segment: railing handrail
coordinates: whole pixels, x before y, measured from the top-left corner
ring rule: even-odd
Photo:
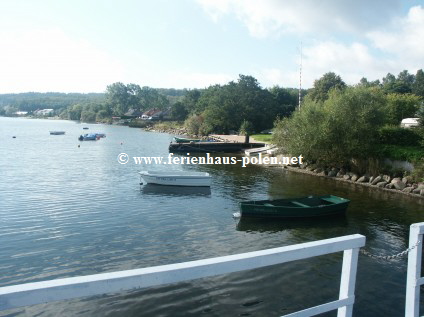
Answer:
[[[286,316],[309,316],[330,310],[339,309],[339,316],[351,316],[354,299],[354,292],[359,248],[365,245],[365,237],[358,234],[346,236],[264,250],[200,260],[138,269],[59,279],[9,286],[0,288],[0,310],[3,310],[42,303],[117,292],[173,283],[263,267],[337,252],[344,251],[339,301],[318,306]]]
[[[422,246],[417,246],[423,241],[424,227],[424,222],[412,224],[410,227],[409,246],[408,261],[407,278],[406,289],[405,312],[405,317],[419,317],[420,286],[424,284],[424,280],[421,276],[422,248]]]

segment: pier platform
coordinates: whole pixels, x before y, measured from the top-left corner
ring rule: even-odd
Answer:
[[[188,143],[171,143],[169,146],[169,152],[172,153],[184,152],[188,153],[197,152],[205,152],[212,153],[216,152],[225,153],[234,153],[243,151],[246,149],[261,147],[265,146],[265,143],[250,143],[228,142],[192,142]]]

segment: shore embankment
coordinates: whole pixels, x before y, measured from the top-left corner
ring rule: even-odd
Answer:
[[[424,203],[424,183],[422,182],[415,183],[410,181],[407,177],[400,178],[382,174],[374,176],[364,175],[361,176],[354,173],[344,171],[336,168],[328,169],[327,170],[322,168],[311,166],[306,164],[299,166],[291,166],[289,165],[277,168],[284,168],[292,172],[301,173],[348,183],[354,184],[360,186],[370,187],[375,189],[393,193],[400,194],[421,199]]]

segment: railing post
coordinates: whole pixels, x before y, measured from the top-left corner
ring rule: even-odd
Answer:
[[[418,282],[421,276],[422,249],[421,245],[417,245],[422,238],[423,233],[421,228],[424,228],[424,223],[420,223],[416,224],[412,224],[410,227],[409,248],[415,247],[409,251],[408,258],[407,278],[406,293],[405,317],[419,317],[420,286]]]
[[[346,250],[344,251],[342,268],[340,288],[339,296],[339,300],[350,298],[354,298],[357,268],[358,260],[359,248],[353,248],[355,249]],[[353,301],[352,304],[342,307],[338,309],[338,317],[351,317],[353,308]]]

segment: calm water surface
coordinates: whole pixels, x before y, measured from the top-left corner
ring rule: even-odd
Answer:
[[[131,156],[167,156],[171,135],[118,126],[79,124],[68,121],[60,121],[0,118],[0,286],[153,266],[259,250],[357,233],[367,236],[366,249],[378,255],[391,255],[407,249],[410,224],[424,221],[424,204],[420,200],[302,174],[288,172],[283,169],[233,166],[179,166],[175,165],[155,166],[136,165],[132,162],[122,166],[117,160],[117,155],[124,152]],[[271,267],[132,292],[39,305],[0,313],[1,316],[224,316],[278,316],[338,298],[342,254],[335,254]],[[360,254],[354,316],[403,316],[406,273],[406,258],[388,261],[372,259]],[[311,194],[335,194],[353,200],[344,218],[306,221],[238,221],[232,218],[240,200],[292,197]],[[139,185],[138,171],[145,169],[167,169],[207,171],[214,177],[210,190],[180,190]],[[87,132],[105,132],[107,137],[98,141],[78,142],[78,135]],[[64,130],[67,134],[57,136],[49,135],[49,130]]]

